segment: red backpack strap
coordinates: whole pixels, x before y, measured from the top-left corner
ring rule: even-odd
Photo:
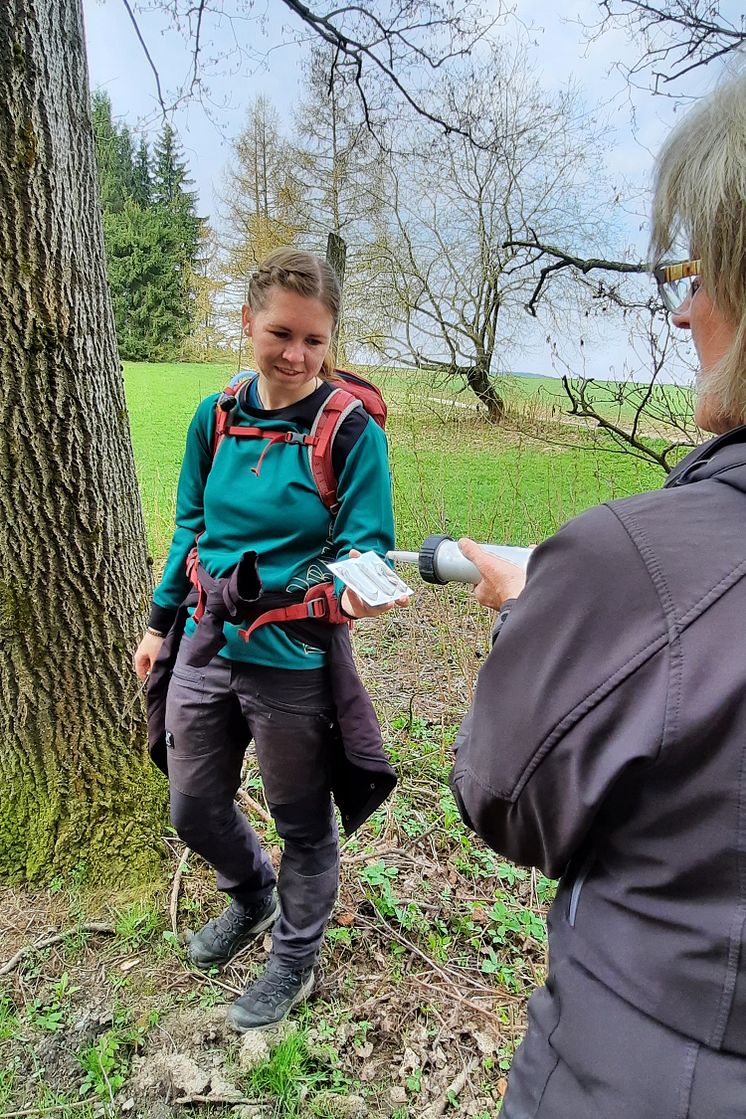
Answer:
[[[310,468],[322,502],[333,515],[337,510],[337,481],[332,459],[332,450],[335,437],[342,423],[354,409],[364,407],[359,398],[342,388],[335,388],[322,404],[314,420],[310,433],[313,440],[308,449]]]
[[[342,612],[333,584],[329,583],[321,583],[311,587],[305,595],[303,602],[269,611],[262,614],[246,629],[239,630],[239,636],[248,642],[257,628],[266,624],[274,624],[292,621],[320,620],[332,624],[345,624],[352,627],[352,620]]]
[[[215,428],[213,439],[212,454],[213,460],[220,444],[227,432],[231,416],[237,402],[236,398],[238,393],[246,382],[251,379],[251,374],[235,376],[222,391],[216,404]]]

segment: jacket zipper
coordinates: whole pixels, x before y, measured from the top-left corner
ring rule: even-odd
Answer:
[[[581,893],[585,882],[589,874],[594,859],[594,855],[591,851],[586,857],[581,865],[573,883],[569,900],[567,914],[567,919],[570,926],[575,927],[577,911]]]

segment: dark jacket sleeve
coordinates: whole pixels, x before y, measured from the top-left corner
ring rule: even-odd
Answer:
[[[529,564],[527,585],[512,609],[479,675],[474,701],[459,734],[451,785],[464,819],[492,848],[519,863],[536,866],[557,878],[583,842],[616,781],[633,765],[641,765],[658,755],[669,701],[669,651],[665,617],[657,592],[638,550],[611,508],[602,506],[574,519],[536,550]]]

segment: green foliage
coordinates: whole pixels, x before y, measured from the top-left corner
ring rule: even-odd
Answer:
[[[418,905],[413,902],[402,903],[397,898],[392,882],[399,874],[398,868],[386,865],[380,860],[364,867],[360,873],[360,878],[369,886],[368,895],[382,916],[395,919],[402,928],[409,929],[422,925],[422,913]]]
[[[132,137],[126,125],[116,125],[113,120],[112,104],[109,95],[102,91],[95,91],[92,95],[92,117],[101,206],[104,213],[116,213],[122,210],[127,200],[131,198],[135,188]]]
[[[309,1051],[307,1032],[300,1030],[290,1034],[280,1042],[269,1060],[252,1071],[248,1078],[249,1091],[269,1094],[276,1102],[277,1113],[285,1119],[291,1119],[302,1114],[303,1099],[308,1089],[321,1083],[325,1078],[324,1071]]]
[[[99,91],[92,96],[92,111],[108,271],[120,352],[125,357],[134,359],[174,357],[192,326],[195,296],[194,285],[202,220],[196,216],[195,199],[173,129],[166,123],[156,143],[151,162],[146,141],[142,137],[136,152],[128,126],[113,124],[111,100]]]
[[[5,1108],[11,1099],[14,1092],[17,1081],[17,1067],[7,1067],[5,1068],[0,1068],[0,1107]]]
[[[148,1026],[130,1025],[126,1012],[120,1011],[115,1012],[113,1026],[78,1053],[77,1059],[84,1073],[79,1092],[80,1096],[94,1095],[105,1100],[112,1100],[113,1096],[124,1084],[127,1077],[132,1056],[142,1044],[148,1028],[157,1021],[157,1012],[150,1015]]]
[[[0,992],[0,1042],[12,1038],[17,1034],[19,1026],[19,1020],[13,1003],[9,996],[4,993]]]
[[[109,277],[120,349],[123,356],[135,359],[157,359],[174,355],[190,324],[190,304],[184,290],[183,271],[188,262],[183,260],[183,245],[180,230],[169,213],[161,208],[141,209],[129,198],[120,212],[103,215]]]
[[[131,951],[150,941],[161,928],[162,921],[159,909],[153,901],[139,900],[124,908],[116,911],[114,923],[115,934],[119,945],[123,951]]]
[[[69,974],[65,971],[60,978],[53,984],[51,997],[47,998],[39,997],[35,998],[28,1008],[27,1016],[30,1023],[37,1028],[50,1032],[58,1032],[64,1029],[67,1023],[70,996],[76,992],[78,988],[70,986]]]

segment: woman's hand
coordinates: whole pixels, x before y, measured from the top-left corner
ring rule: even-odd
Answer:
[[[358,619],[366,617],[375,617],[385,613],[397,606],[408,607],[410,602],[409,596],[402,596],[391,602],[378,606],[370,606],[358,595],[348,587],[345,587],[340,599],[340,603],[343,611],[353,618]],[[351,559],[356,558],[362,554],[358,549],[351,549],[349,555]]]
[[[136,650],[133,660],[135,672],[140,680],[144,680],[150,672],[163,644],[164,637],[146,632]]]
[[[465,557],[476,566],[481,576],[481,580],[474,588],[472,593],[480,604],[497,611],[506,600],[518,597],[523,589],[526,579],[526,572],[510,562],[484,550],[470,538],[462,537],[458,542],[459,547]]]

